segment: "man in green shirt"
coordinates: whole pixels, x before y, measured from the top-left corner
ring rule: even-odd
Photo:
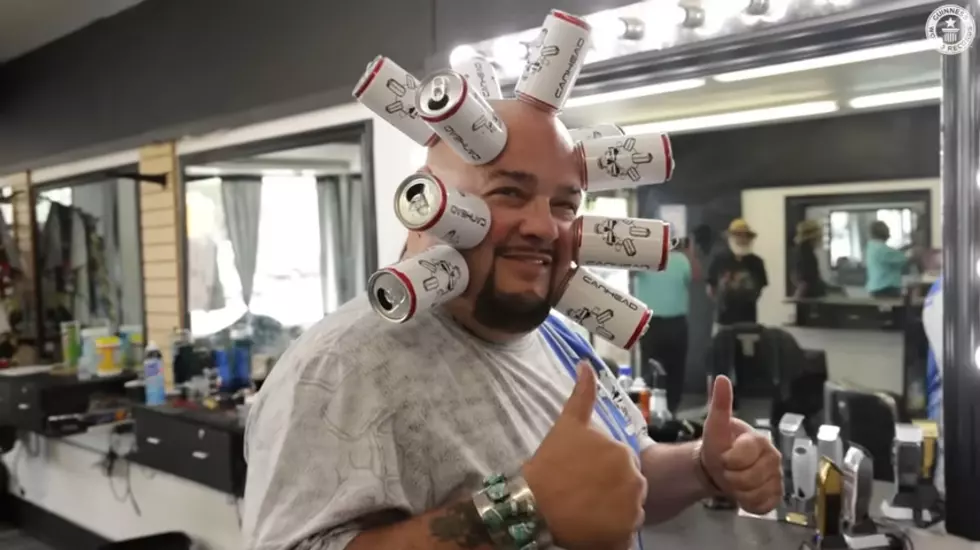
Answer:
[[[667,393],[668,408],[675,413],[681,401],[684,385],[684,375],[687,355],[688,339],[687,317],[689,309],[689,288],[698,266],[689,259],[690,245],[686,238],[681,249],[671,250],[665,270],[660,272],[639,272],[635,274],[634,295],[650,307],[653,313],[648,331],[641,340],[641,369],[647,383],[653,385],[653,368],[648,362],[652,359],[660,363],[666,372],[666,382],[663,386]]]

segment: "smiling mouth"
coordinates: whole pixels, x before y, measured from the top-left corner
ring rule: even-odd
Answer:
[[[551,255],[536,253],[509,253],[500,255],[501,258],[533,264],[545,266],[550,266],[553,262]]]

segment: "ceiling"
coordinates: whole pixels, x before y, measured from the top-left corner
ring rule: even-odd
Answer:
[[[8,61],[78,30],[100,19],[114,15],[141,2],[143,0],[0,0],[0,63]]]
[[[575,106],[575,95],[567,104],[561,118],[571,128],[613,123],[623,126],[642,123],[665,121],[667,131],[681,133],[691,120],[721,114],[779,107],[792,113],[794,105],[835,102],[840,109],[822,109],[817,113],[786,116],[784,120],[854,113],[850,100],[858,97],[902,91],[917,91],[940,86],[940,53],[913,47],[904,49],[912,52],[885,58],[866,60],[750,79],[724,82],[709,76],[699,87],[633,98],[619,99],[612,95],[600,102],[584,106]],[[926,103],[938,103],[938,97],[925,97],[917,100],[866,107],[860,110],[891,109]],[[703,126],[708,127],[725,127],[743,125],[736,123],[717,123]]]

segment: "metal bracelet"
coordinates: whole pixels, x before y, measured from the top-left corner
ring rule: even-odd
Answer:
[[[501,475],[495,474],[487,477],[484,483],[484,488],[473,496],[473,502],[477,512],[487,529],[491,540],[498,549],[505,550],[542,550],[552,546],[552,539],[542,519],[538,514],[534,496],[523,477],[518,476],[508,480]]]

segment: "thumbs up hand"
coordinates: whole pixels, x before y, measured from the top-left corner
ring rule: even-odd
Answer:
[[[646,497],[646,481],[640,472],[632,450],[591,426],[597,395],[597,376],[592,366],[584,362],[579,364],[577,383],[562,412],[534,455],[523,467],[523,475],[535,497],[538,510],[543,517],[557,546],[569,550],[604,548],[622,550],[630,549],[633,535],[644,519],[643,505]]]
[[[719,375],[714,382],[709,410],[704,426],[700,455],[701,463],[713,483],[725,493],[733,497],[742,509],[755,514],[765,514],[775,508],[782,496],[781,455],[768,439],[741,420],[734,418],[732,414],[733,392],[731,381],[726,377]]]

